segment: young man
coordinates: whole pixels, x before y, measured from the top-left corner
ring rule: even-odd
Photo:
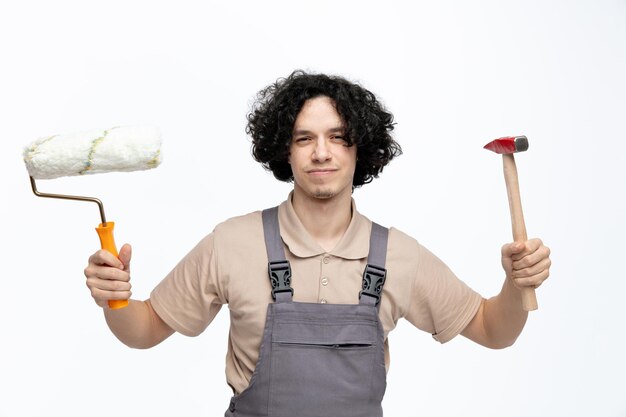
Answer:
[[[501,252],[505,278],[501,293],[487,301],[457,278],[440,260],[410,237],[393,228],[388,230],[371,222],[357,211],[351,191],[375,178],[389,161],[402,152],[391,136],[393,118],[369,91],[342,78],[296,72],[261,91],[254,109],[248,116],[247,132],[253,137],[253,157],[282,181],[293,181],[294,187],[287,200],[276,209],[256,212],[227,220],[201,241],[152,292],[149,301],[131,300],[129,306],[120,310],[107,309],[107,300],[130,298],[130,245],[121,247],[119,260],[104,250],[91,255],[85,274],[94,300],[102,307],[110,329],[123,343],[136,348],[150,348],[177,331],[188,336],[198,335],[208,326],[223,304],[228,304],[231,320],[226,368],[227,382],[235,392],[225,416],[381,416],[388,356],[387,335],[402,317],[443,343],[460,334],[491,349],[511,346],[523,328],[528,314],[521,309],[520,287],[538,287],[549,276],[549,249],[538,239],[504,245]]]

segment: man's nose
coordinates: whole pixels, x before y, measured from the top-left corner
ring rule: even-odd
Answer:
[[[315,147],[313,157],[315,160],[323,162],[331,158],[331,153],[325,138],[319,138],[316,140]]]

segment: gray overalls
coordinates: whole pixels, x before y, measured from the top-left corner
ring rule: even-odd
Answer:
[[[262,212],[265,240],[269,262],[268,266],[274,302],[269,304],[259,358],[248,388],[232,398],[224,417],[379,417],[383,416],[381,404],[386,386],[386,372],[384,358],[384,336],[377,309],[386,275],[385,264],[388,230],[372,222],[368,263],[363,276],[363,288],[359,296],[359,304],[349,305],[292,302],[291,269],[285,256],[278,223],[278,209],[275,207]]]

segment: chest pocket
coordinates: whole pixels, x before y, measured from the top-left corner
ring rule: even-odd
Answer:
[[[273,330],[271,348],[269,415],[310,417],[322,415],[362,416],[382,401],[385,389],[385,375],[384,361],[380,361],[378,353],[381,349],[377,322],[373,319],[355,314],[355,306],[327,305],[323,306],[326,319],[306,318],[276,322]]]

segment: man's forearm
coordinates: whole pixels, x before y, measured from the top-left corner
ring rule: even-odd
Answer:
[[[520,334],[527,320],[528,313],[522,309],[521,292],[507,277],[501,291],[498,295],[489,299],[484,302],[483,313],[483,321],[485,332],[491,348],[503,348],[512,345]]]
[[[173,330],[162,321],[154,311],[149,301],[129,300],[129,305],[121,309],[113,309],[105,308],[104,313],[108,326],[114,335],[122,342],[131,348],[146,349],[156,345],[173,333]]]

